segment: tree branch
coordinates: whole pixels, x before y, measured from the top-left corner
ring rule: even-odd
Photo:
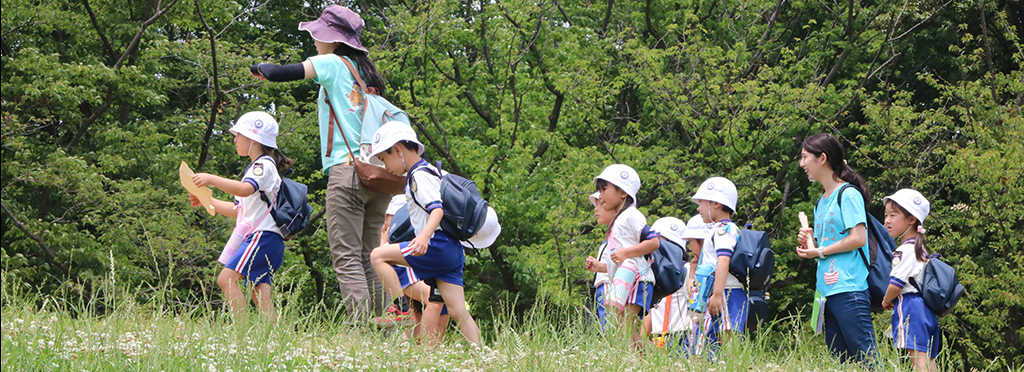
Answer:
[[[93,27],[97,33],[100,39],[103,46],[105,52],[108,58],[108,63],[113,63],[115,58],[115,53],[113,49],[111,44],[105,34],[100,27],[94,12],[88,0],[83,0],[84,5],[90,18],[91,23]]]
[[[9,208],[0,200],[0,205],[5,213],[21,231],[27,236],[36,241],[50,259],[52,262],[57,258],[49,247],[39,236],[29,231],[27,227],[21,222],[17,218]]]
[[[202,168],[208,156],[209,147],[210,141],[217,117],[218,111],[222,101],[222,94],[219,82],[216,45],[216,35],[206,20],[199,4],[199,0],[194,0],[195,7],[197,14],[209,36],[212,61],[212,72],[213,87],[214,91],[210,107],[210,114],[203,138],[201,150],[196,168],[198,170]]]
[[[152,16],[141,24],[138,30],[121,56],[118,58],[113,67],[115,69],[119,69],[124,61],[138,45],[145,30],[161,16],[165,13],[180,0],[172,0],[166,7],[158,9]]]

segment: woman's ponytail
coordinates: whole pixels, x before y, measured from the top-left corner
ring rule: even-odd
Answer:
[[[870,200],[870,191],[864,178],[860,175],[847,164],[842,144],[832,135],[825,133],[819,133],[806,138],[802,144],[803,149],[812,154],[820,157],[822,153],[827,155],[827,161],[836,176],[845,181],[859,188],[866,202]]]

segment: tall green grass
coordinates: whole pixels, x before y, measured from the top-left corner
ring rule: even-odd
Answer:
[[[752,334],[739,336],[723,346],[716,360],[685,355],[675,350],[648,348],[636,351],[613,332],[601,333],[585,310],[554,307],[540,302],[523,314],[513,314],[514,304],[498,304],[490,308],[475,306],[474,311],[493,311],[494,321],[486,332],[485,347],[468,346],[453,325],[444,343],[436,348],[409,342],[402,329],[380,330],[324,306],[300,308],[284,294],[277,295],[278,322],[266,322],[254,313],[248,320],[237,321],[216,305],[183,308],[157,300],[139,305],[131,291],[121,290],[111,281],[100,305],[92,299],[64,297],[35,293],[24,283],[14,283],[2,274],[2,369],[6,371],[43,370],[207,370],[211,371],[286,370],[544,371],[637,370],[750,371],[839,371],[858,370],[860,366],[840,363],[829,355],[821,337],[811,333],[800,315],[775,320]],[[880,370],[909,370],[905,360],[884,338],[880,343]],[[950,370],[950,364],[940,357],[940,364]],[[878,326],[885,327],[880,316]]]

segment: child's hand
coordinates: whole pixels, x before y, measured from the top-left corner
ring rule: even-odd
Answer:
[[[722,310],[724,306],[723,300],[723,296],[721,292],[715,292],[709,299],[707,305],[707,309],[712,316],[718,316]]]
[[[380,239],[380,246],[384,246],[384,245],[388,244],[388,231],[390,227],[389,224],[385,224],[381,226]]]
[[[193,207],[197,207],[201,206],[201,203],[199,199],[195,196],[191,194],[189,194],[189,198],[190,206]]]
[[[602,272],[607,272],[607,266],[592,256],[588,256],[586,260],[586,270],[597,273]]]
[[[421,256],[427,253],[429,238],[421,235],[413,239],[409,246],[412,250],[411,255],[416,256]]]
[[[193,175],[192,180],[197,186],[202,187],[211,184],[215,176],[207,173],[197,173]]]
[[[892,310],[894,307],[894,303],[890,300],[888,298],[884,298],[881,305],[882,305],[883,309],[888,310]]]
[[[628,251],[625,249],[619,249],[611,253],[610,257],[612,261],[618,264],[621,264],[624,260],[629,258],[625,252]]]

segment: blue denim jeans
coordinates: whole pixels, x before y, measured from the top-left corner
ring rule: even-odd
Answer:
[[[824,332],[827,344],[832,354],[844,362],[855,361],[871,366],[877,358],[876,351],[877,349],[870,308],[870,294],[866,291],[859,291],[838,293],[827,297],[825,308],[825,317]]]

